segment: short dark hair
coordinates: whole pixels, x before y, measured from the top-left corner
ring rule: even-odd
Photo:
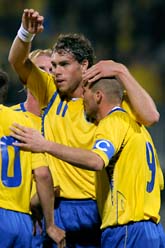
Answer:
[[[115,78],[117,77],[109,77],[107,78],[101,78],[92,83],[89,86],[94,92],[98,90],[102,90],[107,97],[108,100],[112,103],[120,102],[121,103],[123,98],[124,90],[122,84]]]
[[[84,59],[88,60],[89,65],[87,66],[90,67],[94,64],[95,55],[94,54],[94,50],[92,46],[90,41],[82,34],[78,34],[76,33],[72,34],[68,33],[70,34],[60,34],[58,37],[56,42],[53,47],[53,52],[57,52],[60,54],[65,52],[70,53],[74,56],[74,57],[80,64],[82,63]]]
[[[0,103],[4,103],[5,99],[6,99],[8,90],[8,86],[9,78],[7,73],[1,69],[0,70]]]

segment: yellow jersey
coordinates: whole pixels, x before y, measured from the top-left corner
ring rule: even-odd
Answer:
[[[13,111],[11,108],[0,105],[0,168],[0,178],[1,176],[0,185],[0,207],[11,210],[26,213],[30,213],[30,201],[32,184],[33,174],[33,170],[38,168],[41,166],[47,166],[44,155],[21,150],[20,148],[12,145],[15,140],[14,138],[10,136],[10,126],[15,122],[25,126],[34,128],[32,121],[26,113]]]
[[[62,100],[59,95],[58,91],[55,84],[55,80],[52,75],[49,74],[40,70],[33,64],[32,70],[27,82],[27,86],[35,97],[39,102],[41,108],[46,108],[42,117],[42,131],[46,139],[55,142],[73,147],[79,147],[87,149],[91,149],[92,147],[95,130],[96,126],[87,120],[85,114],[83,105],[83,101],[81,98],[73,99],[69,101]],[[51,170],[54,183],[54,186],[59,185],[61,189],[60,196],[65,198],[74,199],[96,199],[95,186],[95,172],[81,169],[73,166],[48,154],[47,155],[49,166]]]
[[[154,145],[151,136],[145,128],[146,127],[138,125],[122,108],[116,108],[100,121],[95,134],[95,142],[92,151],[100,155],[105,163],[105,167],[103,170],[96,173],[96,191],[99,210],[102,220],[102,224],[101,229],[110,226],[122,225],[132,221],[148,220],[150,219],[157,223],[159,222],[160,218],[159,214],[160,206],[160,191],[164,186],[163,176]]]
[[[34,124],[35,128],[40,132],[41,132],[41,117],[34,114],[26,110],[24,103],[24,102],[20,103],[19,103],[15,105],[12,105],[11,108],[12,109],[15,111],[27,112],[26,113],[26,115],[29,116]],[[36,184],[34,179],[33,181],[31,195],[32,198],[35,195],[36,191]]]

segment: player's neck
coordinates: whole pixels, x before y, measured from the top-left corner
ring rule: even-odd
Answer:
[[[102,119],[106,117],[114,108],[119,107],[121,106],[119,105],[107,103],[107,104],[104,103],[103,105],[99,107],[97,115],[97,122],[98,122]]]
[[[74,90],[74,91],[69,94],[68,94],[66,98],[68,99],[66,100],[72,100],[74,97],[74,99],[78,98],[82,98],[83,94],[83,90],[81,86],[77,88]]]
[[[40,110],[39,106],[35,103],[33,104],[34,103],[27,100],[24,105],[26,110],[29,112],[33,113],[35,115],[40,116],[41,113]]]

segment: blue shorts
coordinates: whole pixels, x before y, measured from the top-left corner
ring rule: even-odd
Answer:
[[[44,238],[43,233],[41,229],[41,228],[38,223],[36,224],[35,225],[36,230],[35,234],[33,234],[32,240],[32,244],[31,248],[42,248],[43,246],[43,240]]]
[[[23,248],[21,247],[27,248],[31,248],[32,236],[32,222],[31,217],[30,215],[14,211],[4,209],[0,208],[0,247],[7,248],[12,248],[10,247],[19,248]]]
[[[100,248],[101,236],[100,226],[101,224],[100,216],[99,215],[96,201],[90,199],[86,200],[71,200],[60,198],[56,198],[56,205],[54,214],[55,220],[56,225],[66,231],[66,239],[67,247],[82,248]],[[44,247],[57,247],[55,243],[51,246],[51,241],[48,246],[48,240],[44,240]]]
[[[105,229],[102,231],[101,246],[101,247],[106,248],[137,248],[165,248],[165,234],[163,228],[161,224],[155,224],[154,222],[150,221],[141,221],[137,222],[133,222],[126,225],[114,227],[109,227]]]

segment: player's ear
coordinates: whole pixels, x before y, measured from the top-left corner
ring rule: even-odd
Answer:
[[[95,92],[95,99],[98,104],[101,102],[102,98],[102,91],[98,90]]]
[[[85,73],[88,68],[89,63],[87,59],[84,59],[81,64],[82,72]]]

